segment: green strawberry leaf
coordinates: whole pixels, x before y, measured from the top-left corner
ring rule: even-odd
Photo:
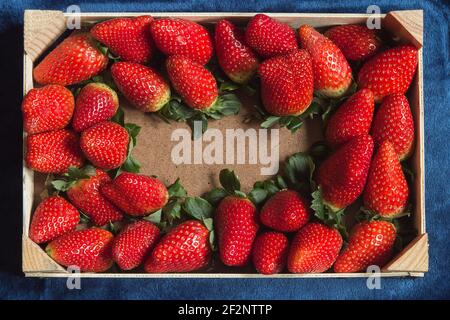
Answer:
[[[213,213],[214,209],[210,203],[204,199],[200,197],[189,197],[191,198],[186,198],[185,202],[183,204],[183,210],[190,215],[198,220],[202,220],[207,218],[211,218]]]
[[[79,210],[80,214],[80,222],[86,224],[90,222],[90,220],[91,220],[89,216],[88,216],[84,213],[80,211]]]
[[[125,126],[124,113],[123,109],[119,107],[117,110],[117,111],[113,117],[112,117],[111,121],[117,123],[122,126]]]
[[[170,199],[171,198],[183,198],[187,196],[187,192],[183,186],[181,185],[180,180],[178,177],[175,182],[168,187],[168,191]]]
[[[131,123],[126,123],[124,126],[124,127],[127,131],[133,143],[133,147],[137,145],[136,144],[137,140],[136,139],[141,129],[141,127],[135,124]]]
[[[213,229],[213,219],[211,218],[205,218],[204,217],[203,222],[206,228],[210,231],[214,230]]]
[[[64,180],[53,180],[51,183],[52,186],[55,190],[64,192],[68,190],[68,189],[75,183]]]
[[[240,191],[241,186],[240,183],[239,179],[236,174],[232,171],[228,169],[222,169],[219,175],[219,179],[220,183],[225,190],[231,194],[235,193],[235,191]]]
[[[202,196],[207,201],[214,206],[218,204],[222,199],[228,195],[227,191],[222,188],[215,188],[213,189]]]
[[[208,126],[208,120],[205,114],[200,112],[196,113],[193,117],[188,119],[187,122],[191,129],[192,133],[192,139],[195,140],[201,137],[203,133],[207,130]],[[200,122],[201,126],[199,131],[199,126],[195,124],[198,123]]]
[[[307,153],[299,152],[289,157],[285,163],[284,168],[284,172],[290,184],[294,186],[299,185],[306,181],[314,190],[314,184],[313,177],[315,166],[313,159]]]
[[[139,173],[141,166],[140,162],[136,159],[130,155],[129,155],[124,162],[117,172],[115,176],[117,177],[121,172],[125,171],[135,173]]]
[[[319,141],[315,143],[309,148],[308,153],[314,160],[321,160],[325,159],[328,155],[330,151],[330,150],[326,143],[322,141]]]
[[[226,81],[221,82],[219,88],[219,92],[232,91],[236,90],[240,88],[240,85],[237,84],[233,82],[224,80]]]
[[[266,199],[268,195],[268,191],[262,188],[254,188],[249,192],[248,197],[255,205],[258,205],[264,202]]]
[[[192,118],[199,111],[193,110],[195,109],[190,108],[181,102],[180,97],[172,96],[170,101],[163,107],[157,113],[165,122],[170,123],[170,119],[178,122],[182,121],[186,121],[188,119]]]
[[[178,219],[181,218],[181,205],[176,201],[172,201],[162,208],[162,213],[163,211],[164,216],[170,225],[171,225],[174,219]]]
[[[162,209],[160,209],[143,218],[145,220],[153,223],[159,225],[161,223],[162,213]]]
[[[210,246],[212,251],[216,251],[217,247],[216,249],[215,240],[215,234],[214,230],[211,230],[209,234],[209,240]]]
[[[277,116],[270,116],[266,118],[264,122],[262,122],[260,126],[263,128],[267,128],[266,129],[271,127],[280,122],[281,117]]]

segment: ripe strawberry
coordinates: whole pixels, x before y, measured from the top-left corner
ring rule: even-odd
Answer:
[[[106,121],[111,119],[117,111],[119,104],[118,96],[115,91],[105,84],[101,83],[90,83],[81,89],[76,99],[75,110],[73,118],[72,125],[75,131],[80,132],[100,122]]]
[[[408,198],[409,191],[407,182],[403,173],[401,165],[399,161],[393,145],[389,141],[385,140],[381,144],[372,161],[364,193],[364,205],[366,209],[373,211],[382,216],[393,217],[398,214],[402,213],[406,206]]]
[[[158,49],[168,56],[175,55],[182,55],[197,62],[198,63],[204,65],[210,60],[213,52],[213,47],[212,42],[207,30],[202,26],[192,21],[181,19],[174,19],[166,18],[153,21],[150,27],[150,30],[154,41]]]
[[[332,266],[336,259],[342,246],[343,242],[342,238],[339,232],[333,228],[320,223],[310,223],[298,231],[293,240],[289,252],[287,265],[289,272],[296,273],[321,273],[326,271]]]
[[[62,129],[69,124],[75,106],[74,98],[70,90],[60,85],[48,85],[41,88],[35,88],[30,90],[24,98],[22,104],[23,119],[24,131],[30,134],[42,133],[43,132]]]
[[[258,272],[262,274],[275,274],[281,272],[285,266],[289,247],[288,239],[284,234],[276,232],[266,232],[256,237],[253,247],[252,256],[255,267]]]
[[[386,50],[378,54],[369,60],[363,65],[358,74],[358,84],[360,88],[368,88],[374,93],[375,101],[380,102],[386,96],[390,94],[405,94],[409,87],[416,70],[418,58],[417,57],[417,49],[411,45],[403,45]]]
[[[372,128],[372,133],[375,144],[378,146],[385,140],[389,140],[394,146],[400,160],[404,160],[410,156],[413,150],[413,145],[415,136],[414,129],[414,121],[412,115],[410,106],[406,97],[401,94],[394,94],[384,98],[382,103],[375,116]]]
[[[215,47],[219,63],[222,69],[229,78],[234,82],[242,84],[248,82],[254,75],[258,67],[258,60],[252,49],[245,44],[244,33],[229,21],[226,20],[222,20],[217,23],[215,31]]]
[[[107,66],[108,58],[97,49],[95,42],[89,33],[74,33],[67,38],[53,50],[34,68],[33,73],[35,81],[41,85],[50,84],[57,84],[65,86],[77,83],[89,79],[102,71]]]
[[[252,245],[258,229],[258,225],[256,222],[256,209],[252,202],[248,199],[235,196],[226,196],[220,203],[216,210],[214,223],[218,238],[218,246],[221,260],[225,265],[232,266],[240,266],[245,265],[248,261],[251,253]]]
[[[90,228],[71,232],[61,236],[48,244],[46,248],[47,254],[58,263],[64,266],[78,266],[82,272],[101,272],[105,271],[111,267],[113,262],[112,259],[111,248],[113,239],[113,235],[108,231],[98,228]]]
[[[50,196],[42,201],[37,207],[32,218],[29,233],[30,239],[39,244],[47,242],[75,229],[80,220],[80,216],[79,213],[75,207],[63,198],[58,196]]]
[[[137,108],[144,112],[155,112],[162,108],[170,99],[170,88],[166,81],[155,71],[151,68],[136,63],[124,62],[115,62],[111,68],[111,73],[115,83],[124,96]]]
[[[309,52],[313,60],[314,82],[314,87],[317,92],[322,95],[333,98],[342,96],[348,89],[352,81],[352,71],[346,59],[338,47],[329,39],[324,36],[308,25],[303,25],[298,29],[301,44],[303,48]]]
[[[87,159],[95,166],[107,170],[120,167],[126,159],[129,141],[129,135],[126,129],[118,124],[110,121],[106,121],[97,124],[89,128],[82,132],[80,140],[80,146]]]
[[[382,267],[389,261],[392,256],[393,248],[396,237],[396,228],[392,223],[385,221],[366,221],[356,225],[353,229],[350,236],[348,245],[336,260],[334,267],[334,272],[344,273],[365,271],[369,266],[374,265]]]
[[[172,84],[175,89],[180,95],[186,104],[192,108],[202,110],[206,110],[212,108],[217,100],[218,92],[216,81],[213,75],[202,65],[183,56],[176,55],[169,57],[166,61],[166,66],[169,77]]]
[[[368,172],[373,151],[373,139],[368,135],[361,135],[351,140],[345,144],[321,164],[317,172],[316,179],[317,183],[321,187],[323,196],[323,202],[334,211],[344,208],[355,201],[362,192],[365,185]]]
[[[327,142],[330,146],[337,147],[357,136],[369,133],[372,121],[375,106],[373,93],[367,89],[362,89],[358,91],[345,101],[331,117],[328,122],[325,134]]]
[[[117,18],[109,20],[96,24],[90,31],[93,37],[107,46],[115,55],[120,56],[121,60],[145,64],[149,62],[154,50],[153,46],[154,46],[150,31],[150,24],[154,19],[150,16],[140,16],[133,18]]]
[[[309,219],[309,206],[304,198],[298,193],[292,190],[283,190],[274,194],[264,205],[261,210],[260,219],[262,223],[266,226],[281,232],[292,232],[296,231],[305,225]]]
[[[116,178],[112,181],[104,184],[100,189],[103,195],[120,209],[126,213],[133,216],[144,216],[160,209],[165,206],[169,198],[168,191],[164,184],[156,178],[127,172],[123,172]]]
[[[211,256],[211,251],[209,241],[209,231],[203,224],[195,220],[189,220],[180,224],[172,229],[159,241],[148,259],[145,263],[145,271],[151,273],[178,272],[190,272],[201,268],[207,265]]]
[[[91,176],[73,181],[67,189],[67,195],[70,200],[77,208],[90,217],[92,221],[95,225],[102,226],[110,222],[120,221],[123,217],[121,212],[108,201],[99,191],[100,187],[112,179],[103,171],[99,169],[95,169],[95,174]]]
[[[264,14],[256,14],[250,21],[247,26],[245,37],[247,44],[261,56],[264,58],[268,58],[287,53],[298,48],[295,32],[287,25],[280,22]]]
[[[112,252],[114,260],[122,270],[130,270],[135,268],[144,262],[144,259],[148,256],[160,235],[160,231],[156,226],[149,222],[144,220],[136,221],[125,226],[115,238],[113,243]]]
[[[283,56],[274,57],[263,62],[259,67],[258,72],[261,78],[261,96],[266,110],[271,114],[280,116],[289,115],[299,115],[305,111],[311,103],[313,96],[313,76],[312,61],[310,55],[304,50],[299,49]]]
[[[36,171],[46,173],[63,173],[67,171],[70,166],[81,167],[85,160],[79,147],[79,139],[77,135],[71,131],[64,129],[61,130],[51,131],[28,136],[27,139],[26,163],[29,168]]]
[[[325,32],[325,36],[334,42],[348,60],[352,60],[356,61],[363,60],[375,54],[381,48],[381,40],[376,36],[376,31],[368,28],[364,25],[339,25],[341,26],[336,26],[329,29]]]

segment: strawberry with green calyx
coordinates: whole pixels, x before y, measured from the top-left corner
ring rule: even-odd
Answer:
[[[68,173],[64,174],[61,179],[52,181],[52,185],[56,190],[65,192],[72,203],[87,216],[88,216],[93,223],[98,226],[102,226],[108,223],[122,220],[123,216],[120,210],[110,203],[100,192],[100,187],[111,180],[107,173],[89,165],[81,169],[73,167],[69,168]]]
[[[76,208],[73,205],[63,198],[59,196],[51,196],[44,199],[37,207],[34,212],[30,225],[29,236],[31,240],[38,244],[47,242],[53,240],[58,237],[75,229],[80,220],[80,215]]]
[[[82,272],[103,272],[109,269],[113,263],[111,249],[114,235],[110,232],[99,228],[90,228],[88,229],[73,231],[63,235],[50,242],[45,249],[48,255],[58,263],[66,267],[71,266],[78,266]]]
[[[25,160],[28,167],[36,171],[46,173],[63,173],[67,172],[68,168],[72,166],[79,167],[83,166],[84,160],[83,154],[80,149],[78,136],[72,131],[65,129],[52,131],[26,136],[26,153]]]
[[[375,213],[383,217],[396,217],[404,212],[406,208],[408,199],[409,191],[408,185],[396,152],[394,146],[389,141],[385,140],[378,149],[372,161],[364,193],[364,205],[366,209]]]
[[[71,85],[82,81],[87,80],[96,75],[106,68],[108,61],[108,57],[97,48],[97,44],[93,38],[88,32],[83,33],[73,33],[48,54],[33,70],[33,76],[35,81],[41,85],[50,84],[58,84],[64,86]]]
[[[222,69],[229,78],[236,83],[243,84],[247,83],[255,74],[259,63],[258,59],[250,47],[245,44],[244,33],[229,21],[225,20],[221,20],[216,24],[215,33],[215,47],[219,63]]]
[[[127,61],[145,64],[149,62],[154,52],[154,46],[150,31],[150,25],[154,19],[150,16],[138,16],[140,17],[124,18],[117,18],[98,23],[91,28],[90,33],[99,41],[108,47],[114,55],[119,56],[123,61]]]
[[[282,233],[268,231],[257,236],[254,242],[252,253],[252,261],[257,271],[262,274],[275,274],[281,272],[286,264],[287,256],[289,248],[289,243],[287,237]]]
[[[346,59],[339,48],[329,39],[317,31],[312,27],[308,25],[302,25],[298,30],[300,40],[302,47],[308,51],[311,56],[313,62],[314,78],[314,88],[317,93],[326,97],[337,98],[345,94],[352,82],[352,71]]]
[[[139,220],[127,224],[116,236],[112,245],[112,253],[113,259],[122,270],[130,270],[135,268],[142,264],[149,255],[160,237],[160,230],[153,224],[144,220]]]
[[[81,89],[76,98],[74,116],[73,115],[72,126],[76,132],[80,132],[98,123],[109,120],[116,114],[119,106],[119,100],[116,92],[107,85],[102,83],[94,82],[93,83],[89,83]]]
[[[23,121],[24,131],[30,134],[42,133],[43,132],[62,129],[68,125],[72,116],[75,107],[75,103],[73,95],[69,89],[59,85],[48,85],[41,88],[34,88],[29,91],[24,98],[22,104]]]
[[[381,268],[390,260],[393,254],[394,246],[397,234],[397,230],[393,223],[386,221],[376,220],[361,222],[354,226],[349,237],[348,245],[338,257],[334,265],[334,271],[339,273],[360,272],[364,272],[370,265],[375,265]]]

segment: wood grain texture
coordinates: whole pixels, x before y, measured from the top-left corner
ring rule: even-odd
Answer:
[[[393,11],[388,13],[383,21],[383,27],[389,30],[399,38],[412,43],[419,48],[423,46],[423,10],[409,10],[407,11]]]
[[[404,271],[417,272],[427,272],[429,267],[428,263],[429,259],[428,252],[428,236],[426,233],[418,237],[407,246],[402,251],[397,257],[386,266],[384,268],[385,271],[392,272]]]
[[[66,29],[66,21],[62,11],[38,10],[25,10],[24,17],[24,49],[32,61],[35,61]]]
[[[40,271],[44,271],[46,273],[58,272],[60,274],[68,274],[63,267],[62,267],[49,257],[44,250],[43,250],[35,243],[25,236],[23,236],[22,241],[22,268],[24,273]]]

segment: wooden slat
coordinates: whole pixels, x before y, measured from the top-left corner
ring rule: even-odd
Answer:
[[[30,272],[43,271],[47,273],[57,272],[59,274],[67,274],[64,268],[63,268],[47,255],[45,251],[41,249],[38,245],[25,236],[23,236],[22,241],[22,270],[26,273]]]
[[[403,250],[397,257],[384,268],[385,271],[392,272],[406,271],[415,272],[428,272],[428,259],[429,261],[428,252],[428,234],[423,234],[413,241],[406,247]]]
[[[388,13],[383,21],[383,26],[393,32],[397,37],[410,42],[419,48],[423,46],[423,10],[409,10],[407,11],[393,11]]]

